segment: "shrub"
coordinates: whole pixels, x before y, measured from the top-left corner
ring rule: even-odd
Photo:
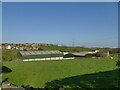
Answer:
[[[39,47],[38,50],[44,51],[43,50],[43,49]]]
[[[99,57],[105,57],[106,56],[104,52],[99,52],[94,56]]]
[[[120,61],[117,61],[117,62],[116,66],[120,67]]]
[[[5,61],[10,61],[19,59],[21,57],[18,50],[7,50],[3,49],[2,52],[2,60]]]

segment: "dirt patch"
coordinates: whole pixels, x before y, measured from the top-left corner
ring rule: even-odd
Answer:
[[[11,88],[18,89],[19,88],[19,90],[25,90],[23,89],[24,88],[18,87],[8,82],[4,82],[3,84],[2,82],[2,89],[5,90],[9,88],[10,90]]]

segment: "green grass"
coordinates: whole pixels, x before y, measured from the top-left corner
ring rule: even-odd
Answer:
[[[3,65],[7,67],[12,70],[10,73],[3,73],[3,79],[8,78],[8,81],[18,86],[24,85],[28,85],[32,86],[36,88],[42,88],[46,87],[50,88],[50,87],[54,88],[61,87],[77,87],[86,86],[84,85],[88,83],[89,80],[89,83],[92,83],[91,81],[93,81],[92,78],[98,81],[95,84],[94,82],[94,87],[111,87],[117,84],[117,74],[114,70],[118,69],[117,68],[116,65],[115,67],[116,61],[108,58],[103,58],[99,59],[95,58],[81,58],[79,59],[73,60],[55,61],[41,61],[25,62],[19,61],[7,62],[3,62]],[[105,82],[102,82],[95,78],[96,76],[100,76],[100,80],[104,79],[106,80],[106,84],[101,84]],[[110,84],[110,81],[113,82],[111,80],[115,80],[115,82],[114,84]],[[114,72],[114,74],[112,73],[111,75],[110,73],[106,74],[106,73],[110,71],[111,72],[113,71]],[[87,82],[84,83],[81,83],[82,80]],[[98,74],[102,72],[105,74],[100,74]],[[84,78],[84,75],[88,75],[86,76]],[[93,87],[91,84],[91,87]],[[91,75],[94,74],[96,75]],[[107,77],[108,79],[107,81]],[[57,79],[57,83],[56,81]],[[88,87],[87,85],[86,87]],[[77,78],[78,77],[80,78]],[[71,79],[72,78],[74,79]]]

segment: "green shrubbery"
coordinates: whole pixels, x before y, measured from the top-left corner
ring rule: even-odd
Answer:
[[[113,48],[115,49],[110,49],[110,54],[119,54],[120,52],[120,48]]]
[[[99,57],[105,57],[107,55],[103,52],[99,52],[94,56]]]
[[[117,61],[117,62],[116,66],[120,67],[120,61]]]
[[[2,52],[2,60],[4,61],[8,61],[17,60],[21,57],[18,50],[7,50],[3,49]]]

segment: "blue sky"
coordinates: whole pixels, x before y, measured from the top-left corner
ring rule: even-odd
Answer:
[[[61,3],[51,3],[53,2],[47,3],[41,3],[43,2],[36,3],[30,2],[32,3],[24,3],[26,2],[20,3],[9,3],[5,2],[2,4],[3,23],[3,42],[12,43],[50,43],[62,45],[72,45],[72,44],[74,40],[74,45],[80,46],[93,47],[117,47],[118,35],[118,8],[117,3],[113,2],[105,3],[106,2],[100,3],[92,3],[94,2],[88,3],[81,3],[83,2],[75,3]]]

